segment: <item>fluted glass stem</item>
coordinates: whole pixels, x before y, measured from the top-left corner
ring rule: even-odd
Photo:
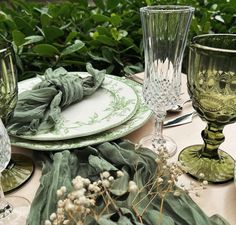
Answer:
[[[155,115],[155,125],[154,132],[153,145],[154,148],[163,147],[163,146],[165,142],[163,134],[163,126],[164,120],[166,116],[166,111],[162,111],[160,114],[160,112]]]

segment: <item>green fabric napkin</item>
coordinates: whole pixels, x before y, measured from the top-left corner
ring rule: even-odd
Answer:
[[[70,74],[62,67],[53,71],[51,68],[47,69],[41,82],[34,86],[32,90],[22,92],[19,96],[16,108],[15,107],[14,117],[8,122],[8,130],[12,135],[33,134],[40,132],[46,132],[54,127],[61,118],[61,110],[76,102],[81,101],[85,96],[92,95],[101,85],[105,76],[105,70],[100,71],[93,68],[91,64],[87,64],[86,69],[91,76],[84,78],[79,77],[78,74]]]
[[[127,182],[131,179],[135,181],[140,187],[144,187],[142,194],[138,197],[142,198],[148,190],[144,185],[151,179],[156,170],[155,154],[146,148],[140,151],[135,151],[132,143],[125,141],[120,142],[108,142],[92,147],[91,146],[73,151],[65,151],[47,155],[45,154],[43,160],[43,173],[40,182],[40,186],[33,201],[28,219],[28,225],[43,225],[45,220],[49,218],[50,214],[55,211],[57,199],[56,194],[56,190],[65,185],[69,191],[72,187],[71,180],[78,175],[92,179],[97,178],[102,171],[108,171],[121,170],[124,172],[124,176],[114,183],[111,188],[111,192],[117,197],[115,201],[119,208],[119,216],[114,216],[117,212],[111,212],[100,217],[96,222],[94,218],[89,219],[86,225],[92,224],[107,225],[141,225],[129,207],[136,193],[124,194],[127,190]],[[162,225],[229,225],[223,218],[217,215],[209,217],[197,206],[187,194],[181,194],[180,198],[170,194],[166,198],[164,204],[164,212]],[[148,225],[156,225],[160,214],[160,199],[156,198],[144,213],[143,220],[143,224]],[[144,203],[139,205],[139,210],[143,210],[145,206],[145,201],[149,201],[148,196],[144,201]]]

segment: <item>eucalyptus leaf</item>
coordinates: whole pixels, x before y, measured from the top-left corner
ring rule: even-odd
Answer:
[[[129,220],[131,219],[126,218],[128,217],[122,216],[121,216],[118,221],[117,224],[118,225],[133,225],[133,223]]]
[[[117,168],[105,160],[97,156],[91,155],[89,157],[89,164],[95,168],[99,173],[104,171],[117,170]]]
[[[111,193],[115,195],[116,196],[121,196],[128,192],[128,185],[130,178],[129,174],[124,170],[124,172],[123,170],[124,175],[120,177],[115,180],[114,181],[109,189]]]
[[[144,219],[147,224],[156,224],[171,225],[175,225],[175,224],[174,220],[170,217],[160,213],[159,211],[155,210],[146,210],[143,216]]]
[[[105,216],[101,216],[103,217],[100,217],[97,221],[98,224],[101,225],[117,225],[117,224],[109,219],[109,217]]]

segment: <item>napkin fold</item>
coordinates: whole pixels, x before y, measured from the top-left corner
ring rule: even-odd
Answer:
[[[38,132],[44,132],[54,128],[61,117],[61,110],[76,102],[81,101],[86,96],[92,95],[101,85],[105,76],[105,70],[100,71],[93,68],[89,62],[86,66],[87,72],[92,76],[82,78],[77,74],[70,74],[62,67],[53,71],[51,68],[47,69],[43,77],[41,76],[42,81],[34,86],[31,90],[25,91],[19,94],[17,105],[15,109],[13,118],[8,122],[8,131],[14,135],[20,135],[35,134]]]
[[[97,220],[91,218],[85,225],[93,224],[104,225],[139,225],[143,224],[148,225],[156,225],[159,217],[161,216],[160,211],[160,200],[158,197],[154,199],[145,212],[143,216],[143,223],[140,223],[135,216],[133,211],[129,207],[136,193],[125,194],[127,190],[127,185],[121,185],[130,180],[134,180],[143,191],[138,197],[141,199],[146,196],[143,203],[139,205],[138,210],[143,210],[150,198],[146,195],[148,191],[146,184],[152,178],[156,171],[156,165],[154,153],[148,149],[144,149],[140,151],[134,150],[134,145],[126,141],[119,141],[115,142],[108,142],[100,144],[94,147],[87,147],[73,151],[66,150],[62,152],[58,152],[54,154],[43,154],[43,169],[39,187],[32,203],[30,213],[28,219],[28,225],[44,225],[44,221],[49,218],[50,214],[56,210],[56,205],[57,199],[56,194],[56,190],[62,186],[66,186],[68,190],[71,190],[71,180],[78,175],[92,179],[98,178],[100,173],[105,170],[108,171],[121,170],[124,172],[124,176],[118,179],[117,183],[113,183],[111,190],[112,194],[118,197],[114,199],[121,212],[119,216],[114,216],[117,212],[111,212],[103,215]],[[170,194],[165,198],[162,220],[163,225],[215,225],[229,225],[223,218],[218,215],[208,217],[193,201],[187,194],[184,193],[177,197]]]

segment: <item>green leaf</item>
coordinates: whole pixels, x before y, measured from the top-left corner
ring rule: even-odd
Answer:
[[[141,72],[143,71],[143,67],[141,63],[137,64],[139,65],[129,65],[124,67],[124,72],[128,75],[130,75]]]
[[[124,170],[123,173],[124,171],[124,176],[122,176],[114,180],[110,188],[109,187],[109,191],[113,194],[117,196],[121,196],[128,192],[129,180],[130,178],[128,173]]]
[[[104,159],[100,157],[92,155],[90,155],[88,161],[89,159],[89,164],[93,167],[98,171],[100,172],[105,171],[115,170],[114,171],[118,170],[117,168],[110,163]]]
[[[110,20],[110,18],[104,15],[100,14],[95,14],[90,17],[96,22],[109,22]]]
[[[95,5],[101,9],[104,10],[105,8],[104,1],[102,0],[94,0]]]
[[[232,26],[230,29],[231,34],[232,33],[236,33],[236,26]]]
[[[18,30],[21,30],[25,35],[29,36],[34,34],[34,30],[33,29],[30,25],[29,21],[27,21],[24,19],[22,18],[24,17],[16,17],[15,20],[15,22],[18,28]]]
[[[112,221],[108,218],[107,219],[105,214],[104,216],[101,216],[97,221],[98,224],[101,225],[116,225],[118,224]]]
[[[103,59],[104,57],[107,61],[107,62],[111,63],[113,61],[114,55],[112,49],[108,48],[103,48],[102,51]]]
[[[131,220],[126,217],[122,215],[119,219],[119,220],[117,224],[118,225],[132,225],[135,223],[131,222]]]
[[[85,46],[85,45],[82,41],[78,40],[75,42],[75,43],[67,47],[62,51],[61,56],[69,55],[70,54],[79,50]]]
[[[165,214],[158,212],[160,211],[149,209],[147,209],[144,213],[143,217],[148,224],[156,224],[160,219],[161,221],[162,222],[158,224],[169,225],[175,225],[175,223],[173,219],[169,216],[166,216]]]
[[[78,32],[77,31],[71,31],[68,35],[65,42],[68,43],[70,43],[76,36],[77,38]]]
[[[53,41],[58,38],[64,35],[63,29],[62,31],[60,28],[53,26],[49,26],[51,27],[44,27],[43,29],[44,35],[45,33],[45,38],[49,40],[49,41]]]
[[[58,49],[52,45],[48,44],[39,44],[33,47],[33,51],[41,56],[52,57],[50,56],[58,55],[59,53]]]
[[[31,36],[25,37],[25,41],[27,42],[23,43],[23,45],[26,45],[39,42],[43,40],[45,38],[43,36],[37,35],[33,35]]]
[[[111,16],[110,20],[113,26],[115,26],[115,27],[119,25],[122,21],[121,17],[118,15],[114,13],[112,13]]]
[[[0,21],[11,20],[12,20],[11,16],[7,14],[1,10],[0,11]]]
[[[100,35],[96,37],[96,40],[100,42],[109,46],[115,46],[116,44],[116,42],[111,38],[107,36],[103,35]]]
[[[120,1],[121,0],[108,0],[107,3],[107,9],[110,10],[115,9],[118,5]]]
[[[88,54],[93,60],[98,61],[103,61],[109,63],[110,63],[110,60],[106,60],[108,59],[102,57],[98,55],[93,54],[95,53],[89,52],[88,53]]]
[[[128,32],[127,34],[127,31],[123,30],[117,30],[116,28],[112,28],[111,31],[113,38],[118,41],[122,39],[122,38],[127,36]]]
[[[99,26],[98,25],[97,30],[100,35],[105,35],[109,37],[111,37],[110,28],[105,27],[101,26]]]
[[[35,7],[33,9],[38,12],[42,14],[48,14],[48,8],[46,7],[39,8]]]
[[[50,14],[42,13],[40,17],[42,27],[49,26],[51,24],[52,20],[52,16],[48,15]]]
[[[18,30],[14,30],[12,33],[13,40],[16,45],[17,46],[18,46],[22,45],[25,41],[25,36],[22,32]]]

